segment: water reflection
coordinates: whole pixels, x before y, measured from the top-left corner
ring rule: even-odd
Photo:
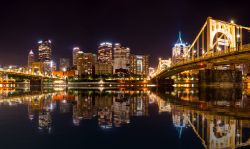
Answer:
[[[146,116],[148,113],[148,101],[149,99],[147,91],[118,91],[116,90],[103,92],[95,91],[82,91],[77,90],[72,92],[75,96],[75,102],[73,106],[73,122],[75,126],[79,126],[82,119],[91,119],[97,116],[98,120],[98,125],[104,129],[108,129],[114,127],[121,127],[121,125],[130,123],[130,116]]]
[[[249,99],[247,95],[247,90],[243,91],[243,95],[241,89],[223,88],[208,88],[204,89],[190,88],[177,88],[170,92],[164,92],[157,95],[152,93],[151,98],[158,104],[159,108],[159,112],[170,112],[172,116],[173,123],[179,135],[179,138],[181,138],[183,130],[184,129],[192,128],[196,135],[200,139],[206,149],[207,148],[211,149],[218,148],[236,148],[250,145],[250,136],[249,132],[250,130]]]
[[[100,130],[105,130],[120,129],[124,126],[133,125],[138,125],[134,121],[130,121],[135,117],[150,117],[150,106],[157,105],[158,115],[165,114],[170,115],[172,124],[179,140],[183,139],[185,134],[190,132],[184,131],[190,129],[197,139],[203,144],[204,148],[235,148],[250,145],[250,114],[249,91],[238,88],[233,89],[231,88],[176,88],[172,90],[151,91],[147,89],[129,90],[120,89],[114,90],[59,90],[57,91],[48,89],[35,91],[29,90],[18,90],[12,89],[8,90],[0,90],[0,107],[3,106],[15,107],[19,105],[27,105],[27,117],[38,132],[49,134],[53,133],[55,125],[61,125],[54,122],[56,118],[56,113],[63,115],[70,115],[70,120],[73,127],[78,128],[82,126],[84,121],[94,120]],[[149,119],[150,123],[154,123],[153,119]]]

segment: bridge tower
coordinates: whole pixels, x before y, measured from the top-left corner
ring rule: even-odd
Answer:
[[[220,52],[230,52],[233,50],[235,51],[242,47],[242,28],[246,28],[244,27],[236,24],[214,19],[212,17],[208,17],[206,21],[188,50],[188,54],[192,55],[191,56],[191,60],[195,60],[197,58],[207,56],[211,56],[215,54],[213,53]]]
[[[210,17],[208,17],[207,22],[207,51],[210,51],[214,52],[223,50],[232,49],[236,47],[236,38],[235,31],[236,29],[235,24],[222,21],[218,20],[215,20]],[[239,29],[238,32],[240,31]]]

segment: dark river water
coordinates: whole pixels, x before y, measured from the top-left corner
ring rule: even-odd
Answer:
[[[217,148],[250,148],[250,115],[250,90],[238,88],[177,88],[159,89],[155,88],[109,89],[102,88],[90,89],[70,89],[56,88],[50,89],[46,88],[40,89],[0,89],[0,149],[89,149],[96,148],[109,149],[113,148],[118,149],[141,149],[145,148],[194,149],[206,148],[210,149]]]

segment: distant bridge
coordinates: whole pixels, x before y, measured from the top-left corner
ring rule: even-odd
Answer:
[[[18,79],[25,80],[29,80],[30,82],[30,84],[37,84],[35,85],[41,84],[41,81],[44,80],[50,79],[54,80],[58,78],[48,76],[41,74],[36,74],[21,72],[13,70],[0,70],[0,84],[14,84]]]

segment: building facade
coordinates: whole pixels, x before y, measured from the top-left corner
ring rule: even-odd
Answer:
[[[129,70],[129,63],[130,49],[127,47],[122,47],[121,44],[117,43],[114,46],[114,66],[113,64],[114,69],[114,73],[118,71],[117,70],[121,69],[124,70]]]
[[[77,67],[78,75],[90,75],[94,73],[94,68],[96,61],[96,55],[91,53],[85,53],[81,51],[78,51],[77,56],[76,54],[77,60]]]
[[[38,42],[38,58],[39,62],[42,62],[44,67],[43,71],[42,73],[50,75],[48,74],[50,74],[56,69],[56,65],[52,60],[52,44],[51,40],[42,40]]]
[[[172,64],[175,64],[184,60],[185,59],[189,58],[190,56],[188,50],[190,46],[183,42],[181,36],[181,32],[179,32],[179,36],[177,41],[173,48],[172,49]]]
[[[38,52],[39,60],[40,62],[51,61],[52,59],[52,50],[51,41],[49,40],[42,40],[38,42]]]
[[[30,50],[28,57],[28,68],[31,68],[32,66],[32,64],[35,60],[35,56],[32,50]]]
[[[97,62],[95,65],[95,74],[98,75],[109,74],[113,74],[113,68],[112,64],[106,63]]]
[[[101,43],[98,48],[98,62],[104,63],[108,63],[112,64],[113,62],[113,54],[112,49],[113,51],[112,44],[113,43],[105,42],[103,43]]]
[[[73,66],[76,67],[77,65],[77,54],[80,50],[80,48],[78,47],[74,47],[73,50],[72,54]]]
[[[44,74],[50,74],[57,69],[56,64],[56,63],[51,60],[52,61],[48,61],[42,62],[44,65],[44,71],[43,69]]]
[[[83,65],[82,63],[83,67],[83,71],[85,73],[83,74],[90,75],[94,73],[94,68],[96,61],[96,54],[90,53],[84,53],[83,56]]]
[[[130,73],[134,74],[139,75],[147,76],[149,73],[149,56],[147,55],[137,55],[131,54],[130,57]]]
[[[77,73],[78,75],[82,75],[83,73],[83,65],[82,67],[83,63],[84,55],[83,51],[78,51],[76,55],[76,65],[77,63],[76,67]]]
[[[65,71],[69,69],[70,67],[70,59],[68,58],[60,58],[60,62],[59,67],[61,71]]]

